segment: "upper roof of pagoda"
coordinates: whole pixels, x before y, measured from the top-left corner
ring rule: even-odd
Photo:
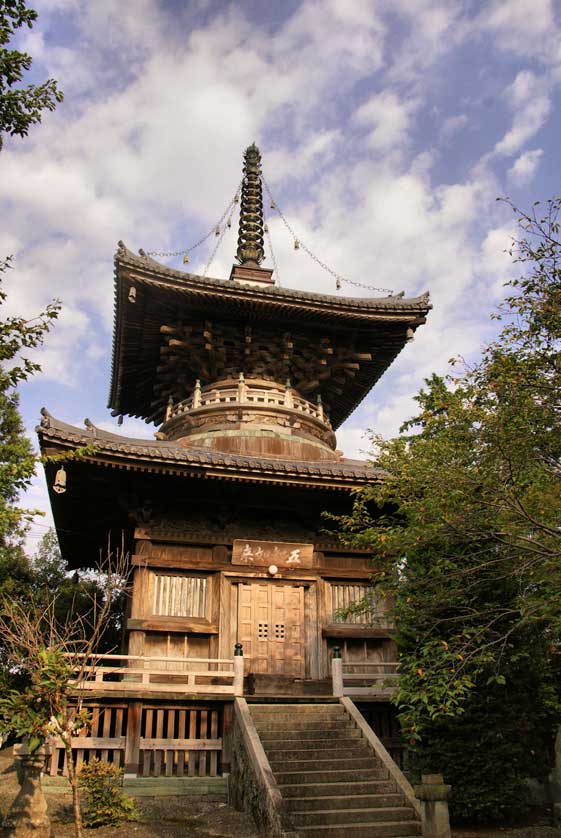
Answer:
[[[242,373],[281,382],[290,379],[292,386],[309,398],[321,397],[334,429],[338,427],[357,406],[423,322],[431,307],[428,294],[410,299],[400,295],[371,298],[343,297],[283,288],[274,285],[254,286],[239,282],[199,276],[165,266],[145,255],[135,255],[120,241],[115,258],[115,316],[112,375],[109,405],[115,414],[126,414],[161,423],[169,397],[177,403],[189,394],[198,378],[204,385]]]

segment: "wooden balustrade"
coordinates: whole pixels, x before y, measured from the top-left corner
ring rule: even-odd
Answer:
[[[321,405],[317,405],[297,395],[292,391],[254,388],[246,384],[242,394],[238,387],[226,388],[200,392],[195,399],[192,395],[171,408],[167,416],[167,420],[180,416],[194,409],[206,408],[221,405],[237,404],[287,407],[320,420],[330,427],[330,423]]]
[[[335,647],[335,653],[331,663],[332,667],[333,695],[339,697],[344,696],[390,696],[395,692],[398,675],[398,661],[369,661],[365,662],[353,661],[343,661],[340,656],[340,651]]]
[[[102,693],[146,690],[147,692],[170,693],[184,692],[188,694],[223,695],[243,695],[243,655],[238,655],[232,659],[204,658],[179,658],[159,656],[107,655],[91,655],[75,664],[75,677],[68,683],[77,690],[97,691]]]

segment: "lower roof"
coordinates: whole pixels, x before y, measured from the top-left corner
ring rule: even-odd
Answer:
[[[86,419],[84,429],[59,421],[43,408],[41,422],[37,429],[42,453],[52,447],[74,451],[84,449],[79,456],[81,460],[129,470],[226,480],[275,484],[296,484],[311,489],[321,488],[350,490],[383,478],[384,472],[367,462],[342,458],[336,461],[294,461],[223,453],[202,448],[180,446],[174,441],[148,440],[127,437],[102,430]]]

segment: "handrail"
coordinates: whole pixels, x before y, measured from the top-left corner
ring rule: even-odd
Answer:
[[[244,659],[240,646],[233,659],[209,658],[169,658],[159,655],[150,656],[109,654],[101,655],[84,653],[65,655],[76,663],[71,667],[78,675],[70,681],[71,686],[81,689],[92,690],[114,689],[135,690],[139,685],[162,692],[179,690],[182,686],[193,692],[226,693],[234,695],[243,695]],[[212,679],[225,679],[228,683],[197,683],[197,678]],[[168,681],[151,681],[154,676],[161,678],[168,675]],[[105,681],[107,675],[120,677],[120,680]],[[143,666],[145,664],[166,663],[166,668],[159,666]],[[114,662],[119,665],[102,665],[106,662]]]
[[[235,717],[240,729],[243,743],[247,751],[259,785],[264,793],[268,804],[266,808],[267,813],[272,822],[271,825],[274,831],[267,831],[269,835],[280,838],[292,834],[297,835],[284,810],[284,799],[275,778],[250,712],[246,700],[242,697],[235,697]]]
[[[169,409],[167,414],[166,421],[180,416],[195,409],[237,404],[242,405],[256,405],[282,407],[286,407],[311,416],[331,427],[329,419],[320,403],[317,405],[298,395],[292,390],[255,388],[245,383],[242,390],[238,387],[234,387],[199,392],[196,399],[191,395]]]
[[[413,808],[418,818],[421,819],[421,809],[420,802],[416,797],[413,788],[401,770],[394,761],[378,737],[366,721],[351,699],[343,695],[339,700],[347,713],[355,723],[392,779],[396,784],[408,802]]]

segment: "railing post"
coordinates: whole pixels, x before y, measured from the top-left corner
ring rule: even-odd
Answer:
[[[335,646],[333,650],[332,667],[332,673],[333,695],[336,697],[342,697],[344,693],[343,688],[343,679],[342,660],[340,647]]]
[[[423,838],[451,838],[451,833],[449,820],[448,799],[450,795],[451,786],[444,784],[442,774],[431,774],[422,776],[420,785],[415,787],[414,791],[421,804],[422,828]]]
[[[124,772],[125,776],[138,776],[140,759],[140,739],[143,704],[139,701],[130,701],[128,708],[125,749],[124,766]]]
[[[241,643],[236,643],[234,649],[234,661],[233,659],[234,670],[233,687],[235,696],[243,696],[244,674],[244,668],[243,647]]]

